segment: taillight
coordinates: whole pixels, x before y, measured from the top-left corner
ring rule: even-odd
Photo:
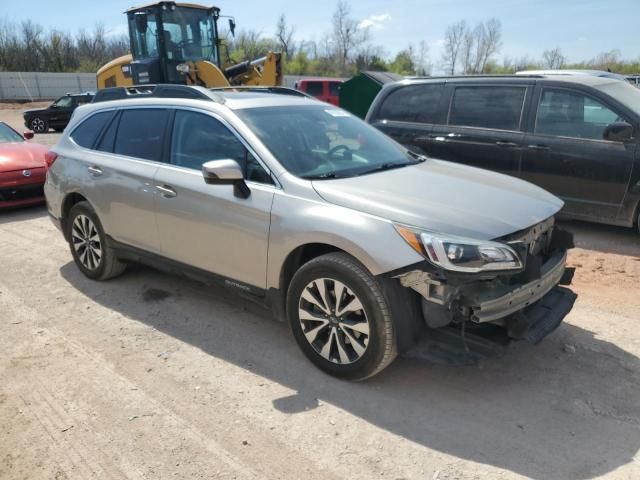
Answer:
[[[46,168],[49,169],[53,164],[56,160],[58,156],[55,152],[51,151],[47,151],[45,154],[45,158]]]

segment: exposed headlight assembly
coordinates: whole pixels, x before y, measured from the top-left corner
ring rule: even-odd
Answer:
[[[447,270],[460,272],[475,273],[486,271],[511,270],[521,269],[523,265],[517,253],[509,246],[502,243],[490,241],[481,241],[460,237],[450,236],[417,230],[412,228],[395,224],[395,228],[404,239],[412,248],[425,257],[432,263]]]

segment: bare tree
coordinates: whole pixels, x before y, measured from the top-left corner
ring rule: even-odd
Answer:
[[[276,28],[276,38],[279,44],[280,49],[287,59],[292,58],[295,54],[295,49],[293,37],[295,32],[295,27],[289,27],[287,26],[285,14],[281,14],[278,20]]]
[[[476,73],[485,73],[488,63],[493,55],[497,54],[500,50],[502,43],[502,27],[501,23],[498,19],[492,18],[484,23],[480,23],[476,29],[477,43],[479,47],[477,51],[476,68]]]
[[[462,66],[462,73],[469,74],[473,72],[475,61],[474,50],[474,46],[476,42],[476,38],[474,34],[471,30],[467,28],[464,34],[462,41],[460,53],[461,60]]]
[[[566,63],[566,57],[562,53],[561,49],[556,47],[556,48],[549,50],[545,50],[542,55],[542,63],[545,68],[552,69],[560,69],[564,67]]]
[[[415,71],[416,75],[422,76],[426,76],[431,74],[432,65],[429,61],[429,57],[428,55],[429,49],[427,44],[423,39],[418,45],[414,52],[414,57]]]
[[[335,52],[342,74],[346,74],[348,69],[347,65],[351,55],[363,44],[367,42],[369,38],[369,32],[368,28],[359,28],[356,20],[351,17],[351,10],[349,4],[344,0],[339,0],[333,15],[333,39]]]
[[[466,22],[464,20],[455,24],[448,26],[445,32],[444,47],[442,58],[446,73],[454,75],[456,70],[456,66],[458,62],[460,53],[467,28]]]

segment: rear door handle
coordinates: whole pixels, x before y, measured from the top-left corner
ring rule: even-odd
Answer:
[[[528,147],[527,148],[531,150],[541,151],[545,151],[550,150],[550,147],[545,145],[533,144],[532,145],[528,145]]]
[[[506,141],[498,141],[497,140],[496,145],[500,147],[513,148],[518,147],[518,144],[514,142]]]
[[[172,198],[177,196],[177,192],[174,189],[167,185],[156,185],[156,190],[158,190],[164,198]]]
[[[87,169],[90,174],[91,175],[95,177],[101,176],[103,173],[103,171],[99,168],[95,166],[89,166]]]

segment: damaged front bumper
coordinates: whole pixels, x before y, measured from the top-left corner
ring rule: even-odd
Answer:
[[[432,357],[434,353],[454,352],[462,358],[468,357],[475,348],[481,352],[500,350],[512,340],[523,340],[536,344],[558,327],[574,305],[577,296],[570,290],[559,285],[569,285],[574,271],[566,267],[567,256],[566,247],[529,259],[531,268],[518,273],[489,276],[470,275],[464,276],[445,275],[429,268],[414,269],[395,276],[402,286],[413,290],[420,294],[422,315],[426,326],[422,340],[411,349],[413,357],[417,351],[423,353],[416,355]]]

